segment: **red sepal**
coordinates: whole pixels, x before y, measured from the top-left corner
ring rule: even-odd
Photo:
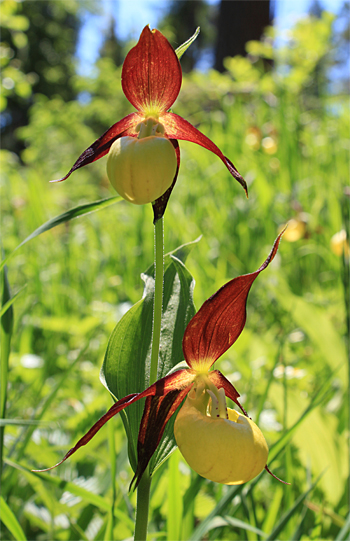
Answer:
[[[136,137],[137,133],[135,129],[137,125],[143,118],[137,113],[131,113],[118,122],[113,125],[87,149],[83,152],[74,164],[70,171],[61,179],[50,181],[53,182],[60,182],[65,180],[76,170],[99,159],[108,153],[109,150],[114,141],[123,136],[129,136]]]
[[[178,390],[176,391],[182,390],[190,385],[194,379],[194,376],[191,370],[183,369],[168,375],[156,382],[144,391],[140,393],[131,394],[117,401],[90,429],[77,443],[72,449],[70,449],[61,461],[52,467],[41,470],[32,470],[35,471],[48,471],[60,465],[80,448],[88,443],[102,427],[105,423],[121,411],[131,404],[143,398],[150,396],[163,396],[171,391]]]
[[[162,114],[160,120],[165,129],[166,135],[170,138],[189,141],[197,144],[216,154],[223,162],[231,174],[241,185],[244,189],[248,197],[247,184],[233,164],[210,139],[203,134],[187,121],[178,115],[169,112],[169,113]]]
[[[241,334],[246,322],[246,304],[249,291],[255,279],[268,265],[275,257],[283,230],[277,238],[269,255],[263,264],[256,272],[238,277],[227,283],[205,302],[197,313],[191,320],[186,329],[183,340],[183,349],[185,360],[190,367],[195,370],[209,369],[219,357],[228,350]]]
[[[170,141],[173,145],[175,150],[177,161],[177,167],[173,182],[163,195],[158,198],[152,205],[153,209],[154,217],[153,223],[155,224],[164,214],[166,209],[167,204],[177,179],[180,165],[180,148],[177,140],[171,139]]]
[[[192,387],[193,382],[184,389],[180,391],[176,390],[170,392],[163,396],[151,396],[146,399],[143,416],[141,421],[138,439],[137,452],[138,458],[137,469],[130,485],[130,490],[134,483],[134,489],[137,487],[144,472],[152,456],[156,450],[162,438],[166,425]]]
[[[248,417],[247,413],[238,400],[238,398],[241,396],[229,380],[228,380],[220,371],[217,370],[209,372],[209,378],[212,382],[218,389],[223,388],[225,392],[225,396],[229,398],[240,408],[244,415]]]
[[[182,70],[176,53],[166,38],[156,29],[151,31],[148,25],[143,30],[136,46],[131,49],[125,59],[122,70],[122,87],[125,95],[130,102],[137,110],[145,112],[152,110],[160,112],[165,112],[172,106],[180,91],[182,80]]]

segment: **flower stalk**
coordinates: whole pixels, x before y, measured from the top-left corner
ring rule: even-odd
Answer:
[[[154,223],[154,261],[155,283],[154,300],[152,341],[149,385],[155,383],[157,379],[158,364],[160,345],[161,322],[163,298],[164,266],[164,244],[163,217]],[[136,519],[134,540],[139,541],[146,540],[147,535],[148,515],[150,495],[151,479],[149,472],[149,466],[143,474],[137,489]]]
[[[163,293],[164,267],[164,244],[163,217],[154,224],[154,259],[155,281],[154,303],[153,318],[152,348],[151,353],[151,360],[149,386],[156,382],[157,378],[158,363],[160,344],[161,322],[162,313]]]
[[[139,484],[137,491],[136,518],[135,528],[134,541],[146,541],[147,535],[148,520],[149,506],[150,495],[151,477],[149,476],[148,467],[142,477]]]

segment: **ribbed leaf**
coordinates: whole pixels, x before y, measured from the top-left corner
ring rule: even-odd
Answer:
[[[145,284],[143,298],[126,313],[116,326],[110,338],[100,376],[102,382],[111,393],[115,399],[120,399],[129,394],[142,392],[149,386],[149,367],[150,363],[154,289],[154,270],[151,266],[142,276]],[[194,244],[190,243],[165,256],[164,263],[164,286],[162,323],[158,372],[158,378],[164,377],[173,367],[183,359],[182,346],[182,339],[186,326],[195,313],[192,296],[194,282],[193,278],[183,263]],[[144,399],[128,406],[121,414],[127,434],[129,443],[129,460],[135,472],[137,463],[136,455],[138,433],[144,405]],[[151,473],[160,465],[176,446],[170,420],[159,446],[150,463],[150,469]]]

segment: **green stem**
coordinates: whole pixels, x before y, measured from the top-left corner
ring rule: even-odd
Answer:
[[[161,326],[163,295],[164,263],[164,247],[163,224],[163,217],[156,222],[154,227],[155,233],[154,267],[155,273],[155,286],[154,299],[153,322],[152,344],[149,385],[152,385],[157,379],[158,364],[160,343]],[[136,517],[134,541],[146,541],[147,536],[148,516],[150,495],[151,479],[149,472],[149,468],[147,468],[140,481],[137,491]]]
[[[163,298],[163,284],[164,262],[164,251],[163,228],[163,217],[156,222],[154,227],[155,231],[155,290],[154,299],[153,322],[153,330],[152,343],[151,360],[149,385],[151,385],[157,380],[157,376],[159,352],[161,327],[162,308]]]
[[[147,535],[148,517],[150,493],[151,479],[148,472],[148,467],[140,481],[137,491],[136,518],[134,541],[146,541]]]

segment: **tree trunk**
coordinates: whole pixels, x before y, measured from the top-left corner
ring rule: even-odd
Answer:
[[[215,69],[221,72],[225,70],[223,63],[224,59],[229,56],[242,55],[246,55],[245,45],[247,41],[254,40],[260,40],[263,34],[265,27],[271,24],[272,18],[270,11],[270,0],[221,0],[220,4],[217,31],[217,38],[215,54]]]

